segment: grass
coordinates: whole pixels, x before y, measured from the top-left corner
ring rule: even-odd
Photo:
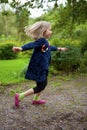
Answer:
[[[26,66],[27,63],[28,65],[28,59],[16,59],[14,60],[0,60],[0,83],[1,85],[5,85],[13,83],[17,83],[25,80],[24,79],[24,78],[19,76],[20,73],[24,66]]]
[[[25,80],[21,72],[27,64],[28,64],[29,60],[28,58],[19,58],[21,59],[9,60],[0,60],[0,85],[17,84],[16,83],[24,82],[23,81]],[[55,82],[54,81],[54,86],[53,84],[54,88],[56,86],[61,86],[64,81],[68,81],[71,80],[73,76],[71,75],[73,74],[69,75],[59,75],[58,73],[57,77],[58,81],[55,81],[55,80],[54,78],[55,78],[55,76],[51,75],[49,75],[50,80],[53,76],[54,77],[53,79],[54,80]],[[74,78],[76,77],[74,74]]]

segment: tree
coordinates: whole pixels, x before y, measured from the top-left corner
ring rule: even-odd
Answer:
[[[0,0],[0,3],[8,3],[8,0]]]
[[[72,19],[72,23],[77,22],[84,22],[87,18],[87,12],[86,14],[87,6],[87,1],[85,0],[67,0],[67,4],[69,8],[69,10],[71,10]]]
[[[3,21],[4,22],[5,30],[5,35],[9,34],[8,33],[7,30],[8,26],[7,22],[7,18],[9,14],[9,12],[5,10],[5,6],[8,2],[8,0],[0,0],[0,4],[2,8]]]
[[[28,10],[28,6],[30,6],[30,4],[31,3],[27,2],[23,4],[22,5],[21,1],[19,1],[13,0],[10,4],[12,8],[16,9],[15,10],[16,20],[16,25],[18,32],[18,34],[21,39],[21,40],[25,40],[26,37],[24,32],[24,28],[27,24],[28,26],[28,22],[30,11]]]

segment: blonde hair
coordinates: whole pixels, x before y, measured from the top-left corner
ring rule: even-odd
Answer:
[[[40,21],[38,22],[37,22],[31,26],[27,26],[25,27],[25,31],[26,35],[27,35],[36,40],[40,38],[43,38],[45,36],[43,35],[46,30],[51,26],[49,22],[44,21]]]

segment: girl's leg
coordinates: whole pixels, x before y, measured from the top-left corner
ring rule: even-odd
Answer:
[[[19,94],[15,94],[15,106],[17,106],[18,108],[19,104],[19,103],[24,97],[34,94],[34,89],[32,88],[24,92]]]
[[[30,95],[34,94],[34,92],[33,88],[32,88],[28,90],[23,93],[24,95],[24,97],[26,97]]]
[[[41,92],[36,94],[35,93],[32,103],[34,105],[45,104],[47,102],[45,100],[41,100],[40,97]]]
[[[41,92],[37,93],[34,95],[33,101],[34,100],[40,100],[40,96]]]
[[[18,107],[20,102],[24,97],[34,94],[34,90],[32,88],[28,90],[23,93],[17,94],[15,96],[15,106]],[[41,92],[37,93],[36,93],[32,102],[33,105],[41,104],[45,104],[47,102],[44,100],[40,100],[40,96]]]
[[[15,94],[15,106],[19,106],[19,102],[25,97],[33,94],[36,94],[34,98],[35,98],[39,101],[34,103],[33,102],[31,103],[34,104],[36,103],[37,104],[44,104],[45,102],[45,100],[40,100],[40,95],[42,90],[44,90],[47,84],[47,78],[45,81],[41,82],[37,82],[37,86],[34,88],[32,88],[24,92],[19,94]],[[35,101],[37,100],[32,100]]]
[[[41,100],[40,97],[41,92],[44,90],[47,84],[47,78],[46,80],[42,82],[38,82],[36,83],[37,85],[34,89],[33,87],[35,95],[32,102],[33,105],[40,104],[45,104],[47,102],[45,100]]]

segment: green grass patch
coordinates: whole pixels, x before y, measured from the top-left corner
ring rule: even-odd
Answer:
[[[23,78],[24,75],[22,74],[22,70],[25,68],[29,61],[29,59],[27,58],[19,58],[21,59],[9,60],[0,60],[0,85],[16,84],[17,83],[24,82],[25,80],[24,76]],[[59,74],[56,74],[56,77],[50,73],[49,76],[49,80],[50,80],[54,81],[53,85],[54,87],[59,86],[61,86],[63,82],[69,81],[72,80],[72,79],[77,77],[81,75],[82,74],[74,74],[64,75],[57,72]],[[87,78],[87,75],[85,75],[86,76]]]
[[[5,85],[13,83],[17,83],[25,80],[24,79],[24,78],[19,76],[20,73],[23,68],[23,67],[27,65],[29,60],[26,58],[27,59],[22,59],[8,60],[0,60],[0,83],[1,85]]]

